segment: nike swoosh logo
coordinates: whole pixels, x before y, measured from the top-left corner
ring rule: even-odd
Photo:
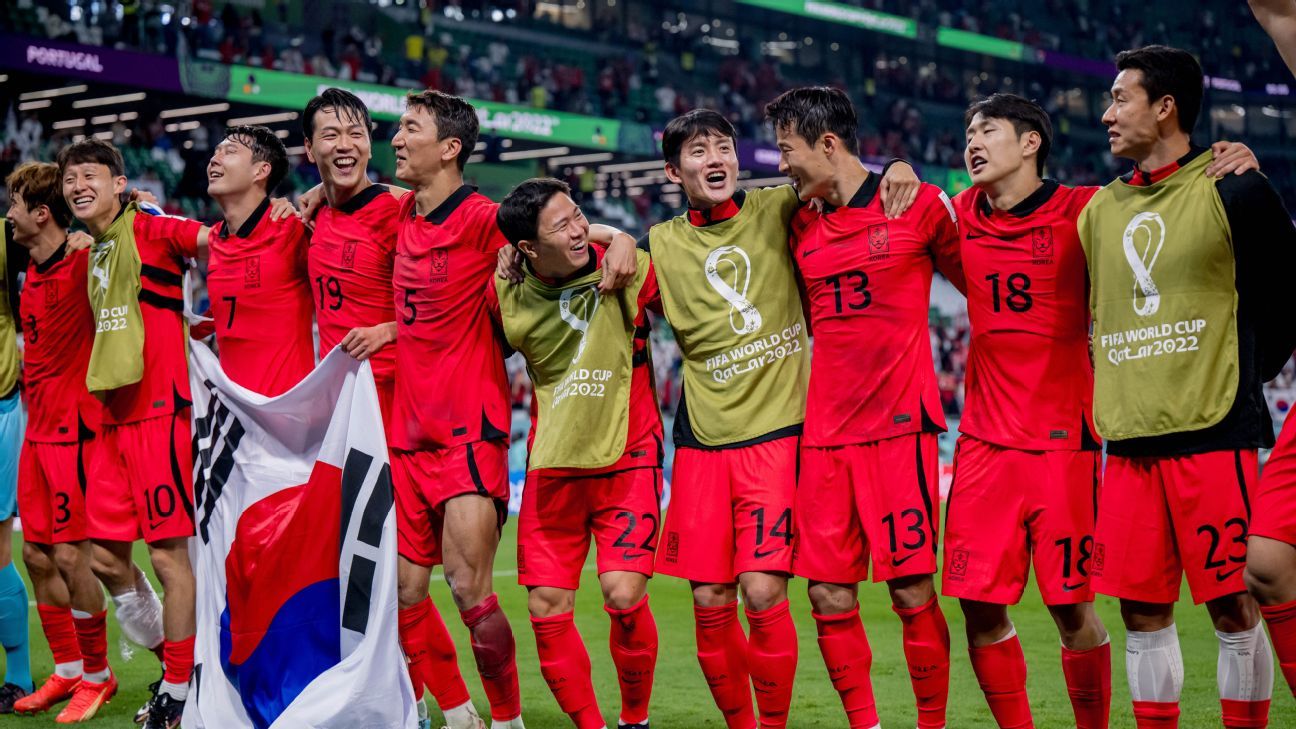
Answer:
[[[1082,582],[1074,585],[1067,583],[1063,583],[1063,590],[1066,592],[1074,591],[1082,588],[1086,586],[1088,582]]]
[[[1243,569],[1243,566],[1239,566],[1227,572],[1216,571],[1215,576],[1217,582],[1222,582]]]
[[[801,258],[807,258],[816,252],[820,250],[820,248],[813,248],[815,249],[806,250],[802,251]]]
[[[53,529],[53,533],[57,534],[58,533],[67,529],[69,525],[65,525],[61,526],[58,526]]]
[[[782,551],[781,547],[775,549],[766,551],[756,550],[753,551],[753,556],[758,559],[761,559],[775,555]]]
[[[150,522],[149,527],[153,530],[159,529],[161,527],[165,524],[165,521],[160,521],[156,523]]]
[[[627,551],[623,551],[622,557],[623,561],[632,561],[640,558],[646,555],[646,553],[633,552],[629,550],[625,550]]]
[[[910,554],[902,559],[898,559],[893,556],[891,561],[892,567],[898,567],[902,565],[917,555],[915,554]]]

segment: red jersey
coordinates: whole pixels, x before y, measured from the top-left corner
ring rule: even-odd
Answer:
[[[26,437],[30,442],[75,443],[79,435],[79,421],[92,430],[98,430],[103,406],[86,389],[86,374],[94,337],[95,325],[87,290],[89,250],[71,251],[64,245],[41,265],[31,261],[27,268],[25,283],[20,296],[20,307],[25,345],[23,355],[24,389],[28,410]]]
[[[330,352],[353,329],[396,321],[391,292],[400,202],[392,196],[385,185],[371,185],[338,207],[325,206],[318,212],[308,251],[308,270],[311,289],[315,299],[315,314],[319,332],[321,353]],[[369,357],[376,381],[391,382],[394,378],[396,346],[392,343]]]
[[[660,313],[661,300],[654,269],[650,263],[646,278],[638,294],[632,360],[632,378],[629,399],[629,419],[626,447],[620,459],[612,465],[595,469],[554,468],[536,470],[536,474],[543,477],[576,477],[597,475],[641,467],[661,467],[663,456],[663,426],[658,408],[650,353],[648,308]],[[588,266],[573,274],[572,279],[583,277],[601,268],[606,248],[596,244],[590,246],[593,257]],[[493,321],[499,324],[501,316],[498,294],[494,281],[489,281],[486,288],[487,306]],[[530,425],[527,446],[530,453],[536,434],[537,404],[533,397],[530,409]]]
[[[954,201],[960,221],[963,267],[966,275],[971,338],[965,385],[965,408],[960,431],[998,446],[1030,450],[1075,450],[1098,447],[1092,420],[1093,373],[1088,354],[1089,317],[1086,261],[1077,230],[1078,215],[1099,188],[1068,188],[1048,179],[1042,187],[1009,211],[992,210],[984,192],[975,187],[961,192]]]
[[[219,222],[211,229],[207,283],[222,368],[235,382],[260,394],[274,397],[292,388],[314,368],[315,354],[312,327],[313,303],[307,279],[307,251],[309,232],[295,216],[276,221],[270,220],[268,197],[238,230],[231,233],[226,222]]]
[[[806,207],[793,219],[792,253],[805,287],[813,341],[812,358],[803,441],[808,446],[823,447],[865,443],[919,431],[945,430],[933,363],[928,322],[933,264],[962,289],[956,218],[950,202],[937,187],[924,183],[913,206],[899,219],[887,220],[878,193],[881,175],[870,174],[847,206],[818,212]]]
[[[431,213],[421,216],[415,212],[415,194],[407,194],[401,202],[393,283],[398,339],[391,447],[408,451],[443,448],[477,441],[509,437],[510,412],[502,343],[493,328],[482,289],[494,274],[498,249],[509,244],[495,224],[498,205],[464,184]]]
[[[197,221],[165,215],[153,215],[141,207],[133,222],[135,241],[141,261],[141,287],[139,302],[145,337],[143,349],[144,366],[140,382],[108,391],[105,396],[103,422],[112,426],[175,413],[191,404],[187,357],[187,326],[183,318],[184,298],[184,273],[188,268],[187,259],[196,259],[198,236],[203,226]]]

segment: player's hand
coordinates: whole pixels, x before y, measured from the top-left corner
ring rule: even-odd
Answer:
[[[297,200],[298,209],[300,212],[300,216],[304,223],[312,226],[315,216],[324,204],[326,200],[321,183],[312,188],[299,196]]]
[[[522,262],[522,254],[515,246],[509,245],[500,248],[497,257],[497,269],[496,274],[499,278],[507,280],[512,284],[518,284],[523,281]]]
[[[87,233],[83,231],[77,231],[69,234],[66,240],[69,250],[75,251],[89,248],[93,243],[93,238]]]
[[[161,207],[161,203],[154,193],[150,191],[137,188],[132,188],[128,198],[128,202],[146,203]]]
[[[291,217],[301,217],[291,201],[285,198],[276,197],[270,199],[270,219],[273,221],[279,221]]]
[[[885,215],[889,219],[897,218],[909,209],[916,200],[920,188],[921,182],[911,166],[906,162],[896,162],[889,167],[881,182],[880,193]]]
[[[1220,141],[1211,145],[1213,157],[1205,172],[1208,177],[1219,178],[1231,173],[1239,175],[1250,170],[1260,171],[1260,164],[1253,151],[1244,144],[1237,142]]]
[[[634,279],[637,272],[636,243],[633,237],[624,233],[618,233],[607,248],[603,261],[603,275],[598,287],[600,293],[607,293],[627,287]]]
[[[387,345],[395,341],[397,335],[395,322],[388,322],[370,327],[353,328],[340,342],[340,346],[351,356],[360,361],[364,361]]]

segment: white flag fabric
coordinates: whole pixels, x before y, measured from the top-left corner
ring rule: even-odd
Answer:
[[[197,536],[190,542],[197,582],[197,630],[194,680],[182,726],[193,729],[388,729],[416,727],[415,700],[398,639],[396,532],[390,469],[372,368],[335,348],[303,382],[277,398],[261,396],[231,382],[210,350],[195,345],[190,357],[195,447],[194,507]]]

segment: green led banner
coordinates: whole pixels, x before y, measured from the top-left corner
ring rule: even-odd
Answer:
[[[917,38],[917,23],[912,19],[825,0],[736,0],[741,4],[766,8],[774,10],[909,38]]]
[[[938,45],[1019,61],[1027,60],[1027,47],[1020,43],[961,30],[945,27],[938,28],[937,40]]]
[[[299,110],[312,98],[328,87],[338,87],[352,92],[362,99],[375,119],[395,120],[404,112],[407,89],[235,65],[207,64],[185,64],[190,66],[182,76],[187,90],[236,101]],[[483,132],[510,138],[548,142],[580,148],[653,154],[656,150],[651,131],[647,126],[630,122],[472,99],[467,99],[477,110]]]

